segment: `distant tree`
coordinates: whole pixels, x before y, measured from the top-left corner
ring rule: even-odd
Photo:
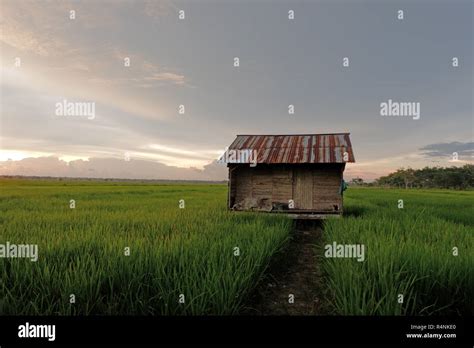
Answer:
[[[350,182],[351,185],[357,185],[359,186],[364,185],[364,180],[362,178],[356,177],[357,178],[353,178]]]
[[[402,188],[440,188],[463,189],[474,188],[474,165],[467,164],[461,167],[457,167],[453,166],[444,168],[440,167],[426,167],[422,169],[415,170],[410,168],[406,169],[402,168],[393,173],[379,178],[373,183],[378,186],[384,186]]]
[[[409,168],[405,170],[404,170],[402,174],[403,180],[404,180],[405,188],[406,189],[413,186],[413,184],[415,181],[415,170]]]

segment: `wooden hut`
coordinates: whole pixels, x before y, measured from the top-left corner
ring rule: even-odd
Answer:
[[[229,209],[240,211],[259,211],[283,213],[287,213],[296,218],[323,218],[329,215],[339,216],[343,210],[343,173],[346,162],[354,162],[354,158],[349,133],[331,134],[269,135],[238,135],[221,159],[226,163],[229,169],[229,182],[228,205]]]

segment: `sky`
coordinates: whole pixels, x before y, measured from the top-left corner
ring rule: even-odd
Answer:
[[[216,180],[227,179],[226,166],[215,162],[238,134],[306,134],[350,132],[356,162],[346,165],[345,178],[361,177],[369,181],[402,167],[447,166],[474,163],[473,75],[473,2],[468,0],[440,1],[330,1],[208,0],[166,1],[103,1],[50,1],[0,0],[0,175],[17,175],[161,179]],[[419,104],[420,117],[381,116],[381,104],[389,101]],[[89,103],[91,114],[75,109],[71,114],[57,109],[65,103]],[[288,105],[294,105],[294,115],[288,112]],[[343,66],[346,56],[350,65]]]

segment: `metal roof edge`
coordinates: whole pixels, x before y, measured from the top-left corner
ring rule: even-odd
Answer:
[[[348,132],[339,132],[337,133],[313,133],[293,134],[238,134],[235,136],[306,136],[325,135],[339,135],[343,134],[345,135],[349,135],[352,133]]]

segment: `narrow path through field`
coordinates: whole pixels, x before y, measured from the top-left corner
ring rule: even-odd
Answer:
[[[315,246],[320,242],[322,231],[321,223],[316,221],[296,221],[288,247],[276,256],[264,278],[257,287],[244,309],[242,314],[251,315],[318,315],[323,314],[321,304],[322,293],[321,272],[320,265],[316,258]],[[294,303],[290,303],[290,295],[294,295]]]

